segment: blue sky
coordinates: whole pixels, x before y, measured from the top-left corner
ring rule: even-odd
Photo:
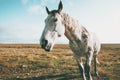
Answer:
[[[45,6],[49,6],[47,7],[51,10],[53,9],[57,9],[59,1],[60,0],[0,0],[0,43],[39,43],[39,40],[44,27],[44,19],[46,18],[47,14],[45,10]],[[82,24],[88,29],[91,31],[96,33],[102,43],[120,43],[120,36],[119,38],[120,30],[120,0],[62,0],[63,4],[64,11],[73,17],[79,20],[81,24]],[[68,40],[64,37],[61,38],[57,40],[57,43],[68,43]]]

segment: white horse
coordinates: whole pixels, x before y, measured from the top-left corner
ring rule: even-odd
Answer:
[[[98,76],[99,76],[96,68],[97,66],[97,61],[98,63],[97,57],[98,53],[100,50],[100,44],[98,40],[95,35],[94,35],[90,32],[84,27],[80,24],[79,23],[79,22],[71,17],[66,13],[65,13],[62,11],[63,7],[63,5],[61,1],[60,2],[57,10],[48,11],[50,10],[46,7],[46,10],[48,14],[47,18],[45,20],[45,27],[40,40],[41,47],[47,51],[51,51],[52,50],[55,43],[56,38],[61,37],[63,35],[64,35],[69,39],[69,43],[70,47],[74,54],[74,56],[79,66],[80,72],[83,78],[83,80],[86,80],[86,75],[87,75],[89,80],[92,80],[92,77],[90,73],[90,69],[92,58],[94,58],[94,67],[95,75]],[[85,66],[83,66],[82,59],[83,55],[84,56],[86,57],[86,61]]]

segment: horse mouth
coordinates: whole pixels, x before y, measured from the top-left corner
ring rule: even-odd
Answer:
[[[49,43],[47,46],[46,44],[45,51],[46,51],[50,52],[51,50],[51,45]]]
[[[45,45],[41,45],[41,48],[45,50],[46,51],[50,52],[52,48],[52,45],[51,44],[47,44]]]

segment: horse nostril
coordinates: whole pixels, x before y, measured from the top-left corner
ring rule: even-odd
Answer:
[[[45,42],[45,47],[48,43],[48,40],[43,41]]]
[[[45,45],[41,44],[41,47],[44,48],[44,46]]]
[[[42,39],[41,46],[43,49],[45,48],[48,43],[48,40]]]

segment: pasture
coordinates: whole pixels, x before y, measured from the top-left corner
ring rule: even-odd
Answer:
[[[69,48],[69,46],[68,45],[60,44],[55,45],[54,49],[50,52],[46,52],[42,49],[40,47],[38,44],[0,44],[0,80],[79,80],[80,76],[77,64],[73,56],[73,54]],[[101,77],[101,80],[120,80],[120,44],[104,44],[103,43],[102,48],[98,56],[98,59],[100,63],[98,66],[98,71]],[[92,69],[91,72],[94,79],[95,80],[97,80],[95,76],[94,78],[93,71]],[[93,63],[92,64],[93,66]]]

